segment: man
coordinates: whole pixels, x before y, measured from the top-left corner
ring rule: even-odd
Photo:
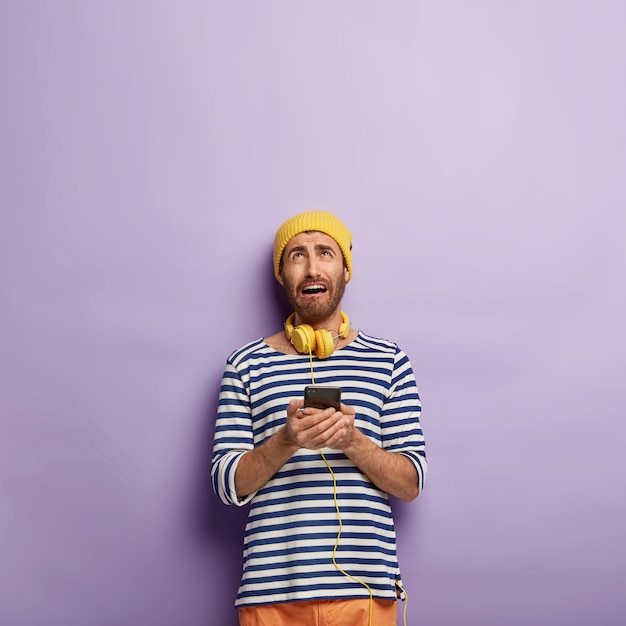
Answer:
[[[349,229],[331,213],[310,210],[286,221],[275,234],[274,271],[294,311],[281,332],[245,345],[228,358],[221,387],[214,443],[212,477],[214,490],[225,503],[241,506],[251,502],[244,543],[244,571],[236,603],[241,626],[320,624],[395,626],[397,597],[404,597],[397,558],[395,532],[387,494],[408,502],[420,494],[427,468],[420,422],[420,402],[410,362],[397,345],[350,328],[348,317],[341,310],[341,301],[352,272],[352,238]],[[303,389],[310,384],[341,387],[341,408],[304,407]]]

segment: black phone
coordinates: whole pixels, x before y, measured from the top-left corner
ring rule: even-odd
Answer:
[[[325,409],[332,406],[338,411],[340,410],[341,396],[341,388],[334,386],[309,385],[304,388],[304,406]]]

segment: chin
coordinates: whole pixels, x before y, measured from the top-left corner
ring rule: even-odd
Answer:
[[[297,305],[294,309],[299,318],[306,323],[315,323],[324,321],[333,315],[336,310],[338,305],[331,306],[327,303],[307,303],[305,306],[298,302]]]

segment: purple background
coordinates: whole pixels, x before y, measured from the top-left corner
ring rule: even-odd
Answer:
[[[626,486],[624,232],[626,193],[626,56],[624,3],[617,1],[243,2],[29,1],[0,4],[1,144],[0,323],[0,623],[4,626],[234,626],[244,512],[216,503],[208,479],[213,417],[223,364],[233,348],[280,328],[284,308],[271,274],[271,242],[278,223],[297,211],[317,207],[337,212],[354,231],[354,275],[343,304],[355,327],[397,341],[411,356],[422,395],[431,470],[424,495],[408,506],[396,502],[401,566],[410,596],[409,623],[423,626],[618,625],[626,623]]]

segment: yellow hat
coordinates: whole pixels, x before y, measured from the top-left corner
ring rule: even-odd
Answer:
[[[309,211],[297,215],[284,222],[279,228],[275,236],[274,251],[274,269],[276,278],[279,279],[281,258],[284,250],[289,241],[297,234],[308,231],[317,231],[327,234],[335,240],[340,248],[343,255],[348,272],[348,280],[350,280],[352,272],[352,237],[351,233],[342,221],[327,211]]]

